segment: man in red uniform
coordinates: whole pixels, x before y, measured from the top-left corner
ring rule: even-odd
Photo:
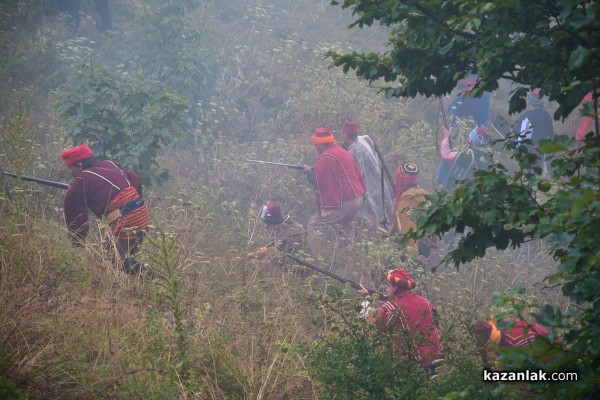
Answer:
[[[85,144],[63,151],[61,156],[73,179],[64,199],[64,212],[67,227],[74,245],[82,245],[89,230],[87,211],[88,207],[96,217],[103,218],[110,227],[115,239],[115,245],[123,264],[125,270],[130,273],[138,273],[141,269],[141,264],[130,257],[137,253],[139,244],[142,240],[146,229],[150,223],[148,208],[141,196],[142,192],[140,177],[135,173],[111,161],[98,161],[89,146]]]
[[[594,118],[592,114],[588,114],[584,114],[581,122],[576,132],[576,140],[579,142],[584,140],[587,133],[594,131],[592,121],[595,120],[598,124],[598,118]],[[593,109],[594,105],[593,92],[589,92],[583,98],[581,106],[584,107],[589,103],[591,103],[590,107]]]
[[[312,136],[312,140],[318,155],[315,161],[314,169],[304,164],[304,171],[307,175],[308,181],[317,189],[317,204],[319,208],[319,213],[311,218],[308,225],[308,245],[312,256],[316,258],[319,252],[318,246],[322,241],[323,232],[319,229],[318,224],[325,224],[331,226],[338,224],[343,227],[343,235],[348,242],[352,243],[354,239],[355,218],[363,205],[363,196],[366,192],[366,186],[361,176],[353,156],[337,144],[333,136],[328,128],[317,128]]]
[[[384,334],[391,335],[394,345],[394,356],[403,359],[415,359],[425,370],[435,373],[435,361],[443,358],[442,349],[439,337],[439,333],[434,320],[434,310],[428,300],[414,292],[415,283],[404,269],[398,268],[388,272],[386,277],[387,285],[386,294],[388,299],[369,315],[374,320],[378,330]],[[364,296],[370,294],[364,287],[357,291]]]
[[[532,324],[520,319],[515,320],[514,325],[510,330],[499,330],[496,326],[494,319],[488,322],[482,321],[477,321],[473,327],[473,333],[477,344],[481,351],[483,361],[486,367],[489,361],[494,361],[495,355],[495,347],[520,347],[531,346],[534,340],[539,336],[546,337],[548,333],[547,329],[537,324]]]

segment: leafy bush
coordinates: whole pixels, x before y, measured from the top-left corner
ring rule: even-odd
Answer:
[[[457,398],[474,398],[480,396],[487,398],[501,398],[493,393],[497,385],[483,382],[481,378],[481,364],[469,348],[456,349],[448,354],[443,362],[437,368],[437,375],[433,377],[422,369],[416,362],[392,355],[390,337],[377,332],[373,324],[363,318],[361,307],[355,299],[345,298],[346,291],[328,285],[325,292],[315,292],[309,302],[316,307],[326,324],[326,332],[313,342],[307,351],[307,366],[309,374],[320,383],[319,387],[324,399],[406,399]],[[516,393],[507,391],[502,398],[518,398]]]
[[[88,65],[84,66],[74,81],[74,86],[71,92],[59,101],[58,109],[67,128],[72,131],[74,144],[88,143],[96,155],[104,158],[108,157],[131,169],[139,172],[145,182],[163,182],[168,176],[167,171],[159,168],[157,157],[165,145],[169,145],[178,137],[182,137],[185,124],[186,99],[170,90],[161,90],[154,82],[144,80],[139,74],[129,78],[126,74],[117,74],[106,68]]]

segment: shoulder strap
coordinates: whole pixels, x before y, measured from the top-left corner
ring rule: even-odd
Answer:
[[[118,190],[120,191],[121,189],[111,181],[103,176],[100,175],[92,171],[87,170],[83,170],[82,173],[85,172],[96,176],[102,179],[107,182],[112,186]]]
[[[131,185],[131,184],[123,170],[113,162],[109,160],[107,161],[112,164],[119,173],[124,177],[127,182],[130,187]]]
[[[96,176],[102,179],[108,183],[116,189],[120,191],[121,190],[125,188],[121,188],[107,178],[99,174],[92,171],[86,169],[81,172],[86,172]],[[132,186],[126,175],[114,162],[110,161],[107,161],[111,164],[112,164],[116,171],[120,173],[124,178],[126,181],[128,186]],[[108,170],[110,169],[103,168],[103,169]]]
[[[386,301],[382,306],[386,308],[388,312],[388,317],[386,321],[386,324],[388,327],[395,322],[400,322],[400,326],[402,330],[408,329],[408,325],[403,311],[392,301]]]

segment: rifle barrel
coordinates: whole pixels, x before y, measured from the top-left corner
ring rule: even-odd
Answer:
[[[360,284],[352,280],[348,279],[329,271],[309,262],[299,258],[289,253],[285,253],[288,257],[300,264],[310,268],[321,273],[337,280],[343,283],[348,283],[352,288],[357,289],[361,288]],[[364,287],[370,294],[378,294],[381,299],[385,299],[386,295],[376,290]]]
[[[449,130],[449,125],[447,119],[446,111],[441,98],[439,98],[439,108],[442,119],[442,121],[443,125],[446,130]]]
[[[493,123],[489,125],[493,126],[492,127],[502,139],[505,139],[505,136],[503,135],[502,134],[496,127]]]
[[[23,181],[28,181],[58,188],[65,189],[69,189],[69,184],[61,182],[54,181],[37,178],[24,175],[20,177]],[[19,177],[16,174],[9,172],[3,171],[2,174],[10,177],[17,178]]]
[[[301,164],[293,164],[285,163],[271,162],[259,160],[253,160],[247,159],[246,161],[251,163],[255,163],[267,165],[271,165],[282,166],[294,169],[301,170],[305,167]]]

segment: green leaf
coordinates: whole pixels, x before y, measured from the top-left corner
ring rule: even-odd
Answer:
[[[585,189],[580,191],[576,199],[573,203],[571,210],[571,214],[576,214],[580,213],[583,209],[588,207],[594,202],[596,193],[591,189]]]
[[[579,45],[575,50],[571,52],[568,65],[570,71],[576,70],[586,64],[589,56],[589,50]]]

